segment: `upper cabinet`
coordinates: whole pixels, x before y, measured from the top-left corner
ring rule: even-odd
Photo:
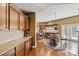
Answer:
[[[13,8],[11,6],[10,9],[10,29],[18,29],[19,27],[18,28],[19,24],[19,12],[15,11],[17,10]]]
[[[28,16],[25,16],[25,30],[30,30],[30,20]]]
[[[7,26],[7,4],[3,3],[0,3],[0,29],[5,29]]]
[[[0,29],[6,29],[4,28],[13,29],[17,29],[24,30],[28,30],[29,28],[28,24],[29,24],[28,16],[27,16],[18,8],[13,4],[9,4],[5,3],[7,4],[3,3],[0,3]]]
[[[25,30],[25,19],[23,14],[20,14],[20,28],[21,30]]]

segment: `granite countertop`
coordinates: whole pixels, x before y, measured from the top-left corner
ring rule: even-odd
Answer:
[[[18,45],[26,41],[26,40],[30,40],[28,39],[32,38],[32,36],[28,36],[14,40],[10,41],[0,44],[0,55],[1,55],[10,50],[13,48],[14,48]]]

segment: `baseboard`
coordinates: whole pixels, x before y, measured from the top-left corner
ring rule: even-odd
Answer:
[[[36,48],[36,46],[32,46],[32,48]]]

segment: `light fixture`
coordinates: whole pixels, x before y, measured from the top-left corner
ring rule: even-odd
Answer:
[[[54,19],[56,19],[56,12],[54,12]]]
[[[54,20],[56,20],[56,12],[54,12]],[[56,25],[56,22],[55,23]]]

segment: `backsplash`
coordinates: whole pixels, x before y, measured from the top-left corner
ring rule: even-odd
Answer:
[[[0,43],[2,43],[12,40],[20,38],[24,36],[24,32],[21,30],[10,30],[4,29],[6,30],[0,30]]]

